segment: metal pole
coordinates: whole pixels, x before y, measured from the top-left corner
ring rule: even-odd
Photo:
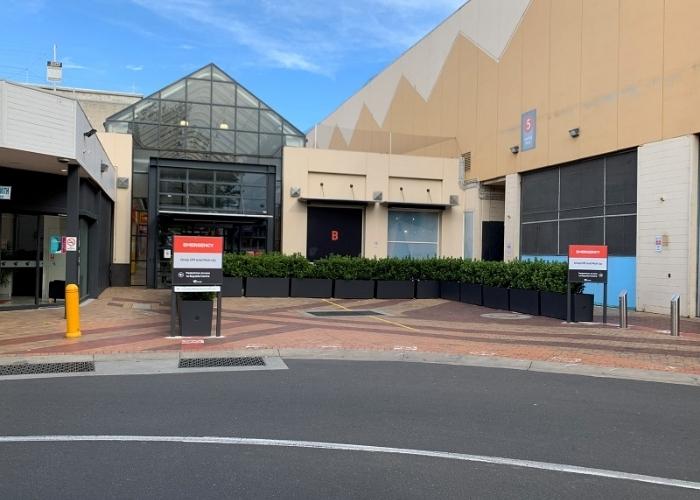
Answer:
[[[217,306],[216,329],[216,337],[221,337],[221,329],[222,307],[222,294],[220,289],[217,295]]]
[[[622,290],[619,295],[619,328],[624,329],[628,328],[628,322],[627,299],[627,290]]]
[[[171,289],[171,306],[170,329],[170,336],[173,337],[175,336],[175,325],[176,303],[176,292]]]
[[[607,294],[608,288],[607,282],[604,283],[603,304],[603,324],[606,325],[607,323]]]
[[[566,313],[566,321],[567,323],[571,323],[571,289],[570,284],[567,280],[567,290],[566,294],[567,298]]]
[[[671,336],[679,336],[680,316],[679,304],[680,298],[679,294],[674,294],[671,300],[671,319],[670,332]]]

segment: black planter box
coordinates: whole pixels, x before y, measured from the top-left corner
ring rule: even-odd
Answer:
[[[322,298],[328,298],[332,297],[333,282],[331,279],[291,278],[291,297]]]
[[[381,299],[413,299],[415,295],[415,284],[413,281],[403,280],[378,280],[376,290],[376,298]]]
[[[424,280],[416,282],[416,286],[415,299],[429,299],[440,298],[440,282],[433,280]]]
[[[334,285],[334,298],[357,299],[365,299],[374,298],[375,284],[374,280],[335,280]]]
[[[530,315],[540,315],[540,296],[539,291],[535,290],[517,289],[510,289],[509,294],[510,306],[510,310],[513,311]]]
[[[486,286],[483,286],[483,306],[495,309],[505,310],[509,310],[509,290],[506,288]]]
[[[289,278],[246,278],[246,282],[245,293],[246,297],[289,297],[290,282]]]
[[[460,299],[460,283],[453,281],[442,281],[440,286],[441,292],[441,298],[446,300],[459,301]]]
[[[562,320],[566,320],[566,294],[562,293],[544,292],[540,292],[540,305],[541,315]],[[572,315],[571,320],[578,322],[593,322],[593,294],[572,294]]]
[[[461,302],[480,306],[483,305],[483,289],[482,285],[476,284],[460,283],[460,298]]]
[[[239,297],[243,296],[243,278],[237,277],[223,277],[223,284],[221,288],[222,296],[225,297]]]
[[[212,300],[179,300],[179,307],[180,329],[182,336],[210,336],[212,329],[213,305]]]

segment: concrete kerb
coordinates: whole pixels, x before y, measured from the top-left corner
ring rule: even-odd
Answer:
[[[252,357],[258,356],[272,360],[277,359],[389,362],[433,363],[437,364],[518,370],[535,372],[596,377],[638,381],[700,386],[700,375],[650,370],[619,368],[571,363],[563,363],[544,361],[535,361],[493,356],[482,356],[406,351],[358,350],[333,349],[267,348],[224,351],[161,352],[76,355],[71,354],[61,355],[0,356],[0,365],[22,363],[42,363],[92,361],[111,364],[121,362],[174,361],[193,358]]]

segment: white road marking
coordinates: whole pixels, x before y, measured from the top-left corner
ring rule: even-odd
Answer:
[[[352,444],[308,441],[227,437],[165,436],[96,435],[31,435],[29,436],[0,436],[0,443],[55,442],[143,442],[234,445],[321,449],[325,450],[369,452],[416,456],[500,465],[574,474],[638,482],[700,491],[700,482],[696,482],[601,469],[554,463],[470,454],[412,449]]]
[[[417,346],[396,346],[392,349],[397,350],[402,350],[413,351],[417,351]]]

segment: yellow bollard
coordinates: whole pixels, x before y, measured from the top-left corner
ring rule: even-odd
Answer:
[[[80,325],[79,300],[79,287],[74,284],[68,284],[65,289],[66,326],[66,338],[78,338],[81,336]]]

